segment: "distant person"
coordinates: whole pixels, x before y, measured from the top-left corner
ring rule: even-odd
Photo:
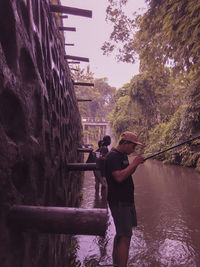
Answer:
[[[101,194],[102,198],[106,200],[107,198],[107,182],[105,176],[105,158],[108,152],[109,152],[108,147],[111,143],[111,137],[108,135],[107,135],[103,137],[103,140],[98,141],[99,147],[96,152],[100,154],[97,154],[97,156],[96,163],[100,170],[96,170],[94,171],[95,179],[95,185],[96,193],[99,193],[99,186],[101,183]]]
[[[130,242],[132,234],[132,227],[137,226],[137,220],[135,207],[134,200],[134,184],[131,176],[135,171],[138,166],[144,162],[144,158],[141,156],[136,156],[133,160],[129,166],[128,155],[133,153],[137,145],[142,145],[138,140],[137,136],[133,133],[127,131],[122,134],[119,142],[116,148],[112,148],[110,152],[106,155],[105,166],[105,174],[108,186],[108,194],[107,198],[115,226],[116,230],[116,234],[114,239],[113,250],[113,262],[114,266],[123,267],[127,266]]]
[[[109,152],[108,147],[111,143],[111,137],[107,135],[103,137],[103,140],[99,140],[98,143],[98,149],[94,152],[91,153],[88,158],[87,162],[96,162],[98,167],[99,167],[99,170],[94,170],[95,182],[95,188],[96,194],[99,194],[99,188],[101,184],[101,194],[102,198],[106,200],[107,196],[107,182],[105,176],[105,157],[108,152]]]

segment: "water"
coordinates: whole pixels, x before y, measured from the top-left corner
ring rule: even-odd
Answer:
[[[191,169],[175,166],[165,165],[161,162],[149,160],[138,168],[133,176],[135,187],[135,199],[138,218],[138,227],[134,228],[130,248],[128,266],[155,267],[167,266],[172,267],[185,266],[200,267],[200,261],[200,175]],[[93,236],[76,236],[79,246],[76,252],[76,256],[81,266],[107,266],[112,264],[112,246],[115,230],[109,210],[109,224],[105,238]],[[93,172],[85,172],[82,207],[88,208],[105,206],[100,197],[95,196]]]

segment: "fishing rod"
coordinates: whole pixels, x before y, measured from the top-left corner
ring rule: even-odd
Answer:
[[[168,148],[152,155],[145,158],[143,159],[145,160],[149,159],[161,154],[166,152],[167,151],[171,150],[175,148],[183,145],[192,141],[200,138],[200,136],[197,136],[193,138],[178,144]]]

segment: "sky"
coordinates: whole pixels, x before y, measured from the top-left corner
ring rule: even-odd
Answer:
[[[139,73],[139,63],[132,64],[128,63],[117,62],[114,55],[107,56],[103,55],[101,48],[104,42],[108,41],[112,28],[111,24],[106,23],[105,19],[106,15],[106,9],[108,5],[108,0],[61,0],[61,4],[67,6],[84,9],[92,10],[92,18],[88,18],[79,16],[72,15],[68,15],[68,18],[63,20],[64,26],[69,27],[76,27],[76,32],[65,31],[65,43],[74,43],[74,46],[66,46],[66,54],[69,55],[84,57],[89,58],[90,63],[82,62],[78,65],[82,68],[86,68],[90,64],[90,69],[94,74],[94,78],[108,78],[108,84],[117,88],[121,87],[126,83],[130,82],[131,78],[135,75]],[[133,12],[137,10],[146,6],[144,0],[129,0],[130,4],[129,9]]]

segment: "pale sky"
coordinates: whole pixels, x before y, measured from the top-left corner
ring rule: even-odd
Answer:
[[[64,26],[69,27],[76,27],[76,32],[65,32],[65,43],[74,43],[75,46],[66,46],[66,54],[76,56],[87,57],[90,61],[89,63],[83,62],[79,64],[81,68],[85,68],[90,64],[90,69],[94,74],[94,78],[108,78],[108,84],[117,88],[119,88],[126,83],[130,82],[130,80],[134,75],[138,74],[139,63],[134,64],[120,63],[115,60],[114,55],[107,56],[103,55],[103,51],[101,49],[102,44],[103,46],[104,41],[108,41],[109,37],[112,27],[105,22],[106,8],[108,4],[107,0],[61,0],[62,5],[79,8],[90,10],[92,10],[92,18],[88,18],[77,16],[72,15],[68,15],[68,19],[64,19]],[[146,6],[144,0],[130,0],[129,10],[135,11]],[[71,65],[69,66],[76,67]]]

